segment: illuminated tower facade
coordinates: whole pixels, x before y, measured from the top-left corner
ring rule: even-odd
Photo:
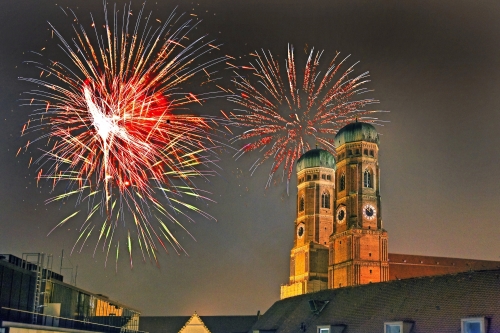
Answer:
[[[328,288],[328,257],[329,253],[328,246],[329,238],[333,231],[334,214],[335,178],[335,160],[333,155],[322,149],[313,149],[302,155],[297,162],[297,204],[296,218],[294,222],[295,229],[294,244],[290,256],[290,278],[288,284],[281,286],[281,299],[289,297],[316,291]]]
[[[378,162],[378,150],[379,136],[374,127],[369,123],[356,122],[346,126],[339,131],[335,138],[335,143],[337,156],[335,204],[333,232],[329,238],[329,249],[328,288],[336,288],[385,281],[389,280],[388,249],[388,238],[387,233],[382,227],[380,196],[380,174]]]

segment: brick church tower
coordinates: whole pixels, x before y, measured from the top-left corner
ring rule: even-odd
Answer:
[[[290,277],[289,284],[281,286],[281,298],[289,297],[306,293],[327,289],[328,285],[328,246],[329,238],[332,233],[333,223],[335,185],[335,160],[333,155],[322,149],[313,149],[302,155],[297,162],[297,201],[295,227],[294,246],[291,251],[290,260]]]
[[[378,154],[378,133],[371,124],[356,122],[346,126],[337,133],[335,140],[337,159],[324,149],[313,149],[302,155],[297,162],[297,204],[294,243],[290,256],[290,276],[289,283],[281,286],[281,299],[293,296],[321,290],[389,280],[389,271],[387,247],[387,232],[382,229],[382,223],[380,206]]]
[[[378,162],[378,133],[370,123],[355,122],[344,127],[336,134],[335,141],[337,157],[336,177],[337,181],[335,207],[335,222],[333,226],[333,232],[329,239],[329,263],[328,274],[329,288],[336,288],[389,280],[388,245],[388,238],[387,233],[382,227],[380,200],[380,176]]]
[[[281,299],[326,289],[331,289],[386,281],[464,272],[473,270],[498,269],[500,262],[482,260],[388,253],[388,236],[382,225],[380,194],[380,173],[378,161],[379,152],[378,148],[379,137],[375,127],[370,124],[356,121],[343,127],[335,137],[336,157],[322,149],[313,149],[303,154],[297,162],[297,208],[296,213],[294,243],[290,256],[290,274],[289,283],[281,286]]]

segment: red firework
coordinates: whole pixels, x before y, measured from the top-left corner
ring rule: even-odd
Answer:
[[[108,255],[118,222],[123,219],[126,212],[137,234],[137,241],[145,258],[145,253],[156,260],[157,242],[163,247],[169,242],[178,253],[184,251],[166,223],[168,221],[185,230],[180,221],[181,216],[191,220],[186,211],[193,211],[207,218],[212,217],[184,200],[183,196],[207,199],[192,181],[193,177],[204,177],[212,173],[205,166],[214,162],[209,151],[215,147],[208,118],[185,113],[186,104],[204,102],[210,95],[197,95],[179,90],[185,82],[214,64],[223,61],[225,57],[216,58],[203,63],[199,57],[217,47],[203,37],[187,43],[187,33],[193,29],[190,20],[173,29],[178,18],[173,12],[167,21],[157,27],[141,26],[143,7],[136,20],[133,32],[129,32],[131,8],[125,6],[121,28],[119,28],[118,11],[114,10],[112,25],[108,24],[106,8],[106,22],[102,35],[97,28],[98,24],[92,23],[96,38],[94,42],[81,25],[74,26],[75,37],[70,45],[56,29],[52,28],[69,60],[69,65],[53,60],[48,66],[37,64],[48,79],[24,79],[44,88],[28,92],[33,95],[30,104],[39,107],[22,130],[49,130],[37,139],[48,139],[50,146],[37,161],[40,165],[38,179],[51,179],[54,189],[58,183],[66,182],[67,191],[47,201],[64,200],[76,194],[78,202],[87,201],[90,208],[80,230],[80,251],[90,235],[97,234],[97,245],[102,241],[104,250]],[[128,230],[127,247],[132,261],[132,238]],[[94,222],[96,212],[102,212],[104,222],[100,224]],[[80,212],[76,211],[56,226],[60,226]],[[116,244],[118,258],[119,243],[117,239]]]
[[[233,141],[244,141],[244,145],[235,156],[240,157],[242,154],[257,150],[264,153],[251,167],[252,173],[269,158],[274,160],[266,187],[270,185],[274,174],[282,167],[287,176],[287,185],[291,178],[295,161],[315,143],[334,154],[333,138],[339,129],[357,118],[366,122],[373,122],[378,119],[367,116],[377,111],[361,110],[367,105],[379,102],[373,98],[357,99],[358,95],[369,91],[362,86],[368,82],[368,72],[353,76],[354,64],[342,73],[341,67],[346,61],[348,57],[338,61],[338,53],[330,63],[324,75],[320,77],[319,62],[322,52],[310,52],[303,74],[303,81],[299,89],[293,50],[293,46],[289,46],[285,72],[281,71],[279,65],[270,52],[256,52],[251,55],[256,57],[256,62],[251,64],[249,75],[245,76],[238,74],[233,81],[238,91],[234,96],[229,97],[229,100],[239,105],[239,109],[228,118],[234,125],[244,129],[244,133],[234,137]]]

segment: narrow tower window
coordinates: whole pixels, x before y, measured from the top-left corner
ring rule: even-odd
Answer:
[[[340,190],[341,191],[345,190],[345,173],[343,173],[340,177],[340,182],[339,186]]]
[[[321,207],[324,208],[330,208],[330,194],[328,192],[324,192],[321,197]]]
[[[304,211],[305,204],[304,199],[304,197],[301,197],[299,201],[299,211]]]
[[[364,187],[371,188],[372,188],[372,177],[371,173],[367,168],[364,172]]]

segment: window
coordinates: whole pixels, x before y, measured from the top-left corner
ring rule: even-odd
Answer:
[[[323,173],[321,177],[324,181],[326,179],[326,175],[324,174]]]
[[[466,318],[461,320],[461,333],[484,333],[486,332],[485,327],[485,321],[484,317],[479,317],[477,318]]]
[[[341,191],[345,190],[345,173],[343,173],[340,177],[340,182],[339,186],[340,190]]]
[[[388,323],[384,323],[384,333],[403,333],[403,323],[401,322],[390,322]]]
[[[345,330],[347,326],[343,324],[336,324],[338,325],[324,326],[317,326],[317,333],[343,333]]]
[[[311,175],[307,175],[307,180],[310,181],[311,179]]]
[[[317,329],[317,333],[330,333],[330,326],[318,326]]]
[[[364,155],[368,155],[368,149],[364,149]]]
[[[304,197],[301,197],[299,201],[299,211],[304,211],[305,204]]]
[[[329,175],[327,175],[327,180],[331,181],[329,180],[331,180],[331,176]]]
[[[374,150],[370,150],[370,156],[372,156],[373,158],[374,154]]]
[[[407,333],[411,332],[412,328],[413,328],[414,322],[408,321],[399,321],[395,322],[385,322],[384,325],[384,333]]]
[[[316,174],[313,175],[313,180],[317,180],[318,179],[318,175]]]
[[[359,155],[360,153],[360,149],[356,149],[356,155]]]
[[[347,152],[347,155],[350,156],[352,155],[352,150],[349,149]]]
[[[330,207],[330,194],[328,192],[324,192],[321,197],[321,207],[329,209]]]
[[[364,182],[363,181],[364,187],[371,188],[372,188],[372,177],[371,173],[367,168],[364,172],[364,178],[363,176]]]

